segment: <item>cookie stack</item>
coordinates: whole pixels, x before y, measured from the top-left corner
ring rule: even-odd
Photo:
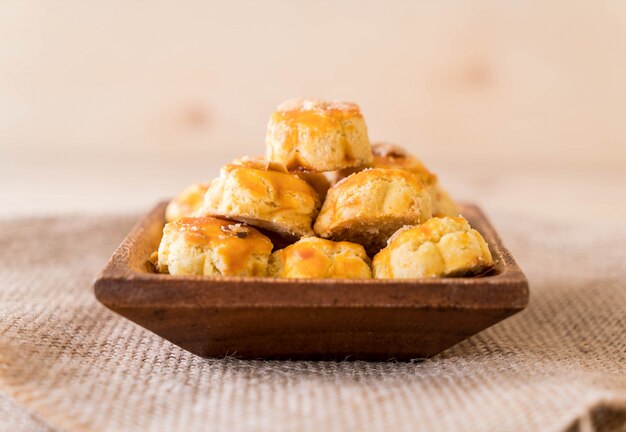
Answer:
[[[483,273],[494,265],[484,238],[460,216],[458,207],[438,182],[438,178],[417,159],[400,147],[384,143],[370,144],[364,119],[357,104],[342,102],[329,102],[313,99],[299,99],[282,103],[272,115],[267,129],[265,158],[244,157],[222,167],[219,177],[210,182],[192,185],[171,201],[166,210],[166,223],[158,252],[153,259],[159,272],[181,275],[266,276],[296,278],[406,278],[463,276]]]

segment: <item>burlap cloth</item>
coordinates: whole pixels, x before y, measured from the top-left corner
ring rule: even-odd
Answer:
[[[0,223],[0,430],[210,430],[221,431],[450,430],[623,430],[626,426],[626,293],[625,286],[626,229],[616,224],[553,223],[502,213],[490,216],[530,279],[532,300],[527,310],[427,361],[408,363],[243,361],[235,359],[200,359],[105,309],[93,298],[92,280],[137,217],[72,217],[6,221]]]

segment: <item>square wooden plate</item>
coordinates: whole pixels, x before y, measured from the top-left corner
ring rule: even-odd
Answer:
[[[174,276],[154,273],[147,261],[150,254],[158,248],[164,224],[165,203],[161,203],[138,223],[115,252],[95,282],[95,296],[105,306],[186,350],[201,356],[232,356],[246,358],[405,360],[432,356],[523,309],[528,303],[529,292],[526,278],[480,209],[472,205],[463,205],[462,213],[487,240],[496,263],[494,271],[481,277],[380,280],[294,279],[247,277],[212,277]]]

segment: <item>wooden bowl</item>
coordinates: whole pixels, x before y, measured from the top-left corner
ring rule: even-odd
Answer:
[[[105,306],[186,350],[201,356],[232,356],[249,359],[255,358],[405,360],[432,356],[525,308],[528,302],[529,292],[526,278],[484,215],[475,205],[464,205],[461,212],[489,243],[496,265],[490,273],[481,277],[404,279],[389,280],[287,279],[282,278],[174,276],[154,273],[147,259],[158,247],[162,233],[166,203],[161,203],[138,223],[115,252],[95,282],[95,296]]]

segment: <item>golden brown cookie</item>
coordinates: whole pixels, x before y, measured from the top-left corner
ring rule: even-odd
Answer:
[[[295,278],[372,278],[370,261],[362,245],[346,242],[336,242],[315,237],[306,237],[293,244],[272,254],[269,263],[269,276]]]
[[[221,169],[220,176],[212,181],[205,196],[203,207],[198,211],[198,215],[218,216],[238,221],[279,233],[284,236],[295,238],[314,234],[311,225],[319,210],[320,202],[318,194],[307,182],[288,172],[282,164],[258,159],[244,159],[238,164],[228,164]]]
[[[388,246],[381,250],[373,259],[374,278],[414,278],[438,276],[442,277],[480,274],[493,267],[494,263],[487,244],[479,232],[471,228],[468,222],[463,217],[445,217],[431,219],[421,225],[401,228],[389,239]]]
[[[405,149],[399,146],[387,143],[376,143],[371,146],[374,157],[373,162],[368,166],[357,168],[349,168],[335,172],[333,178],[337,181],[363,169],[370,167],[377,168],[393,168],[406,170],[414,174],[419,177],[426,187],[431,197],[433,216],[458,216],[460,213],[460,209],[445,190],[441,186],[436,175],[427,169],[425,165],[418,159],[407,153]]]
[[[318,194],[322,202],[325,198],[326,194],[331,185],[328,177],[324,173],[306,172],[292,172],[298,177],[307,182]],[[283,164],[275,162],[270,162],[263,156],[244,156],[244,157],[236,159],[231,163],[240,165],[245,164],[249,167],[255,165],[262,169],[266,169],[271,166],[275,170],[287,172]]]
[[[406,171],[397,169],[367,169],[345,178],[330,188],[314,227],[316,234],[321,237],[354,242],[363,245],[371,255],[384,246],[388,238],[402,226],[418,224],[425,221],[431,217],[431,206],[430,197],[418,177]]]
[[[267,159],[285,164],[289,171],[321,172],[365,165],[371,163],[373,159],[365,122],[359,108],[356,104],[345,102],[327,102],[315,99],[297,99],[282,103],[272,115],[268,125],[266,137],[266,153]]]
[[[212,217],[183,217],[165,225],[161,242],[158,251],[157,268],[160,272],[169,273],[173,275],[206,275],[215,276],[219,275],[238,276],[266,276],[268,260],[272,250],[272,244],[270,240],[254,228],[230,221]]]

